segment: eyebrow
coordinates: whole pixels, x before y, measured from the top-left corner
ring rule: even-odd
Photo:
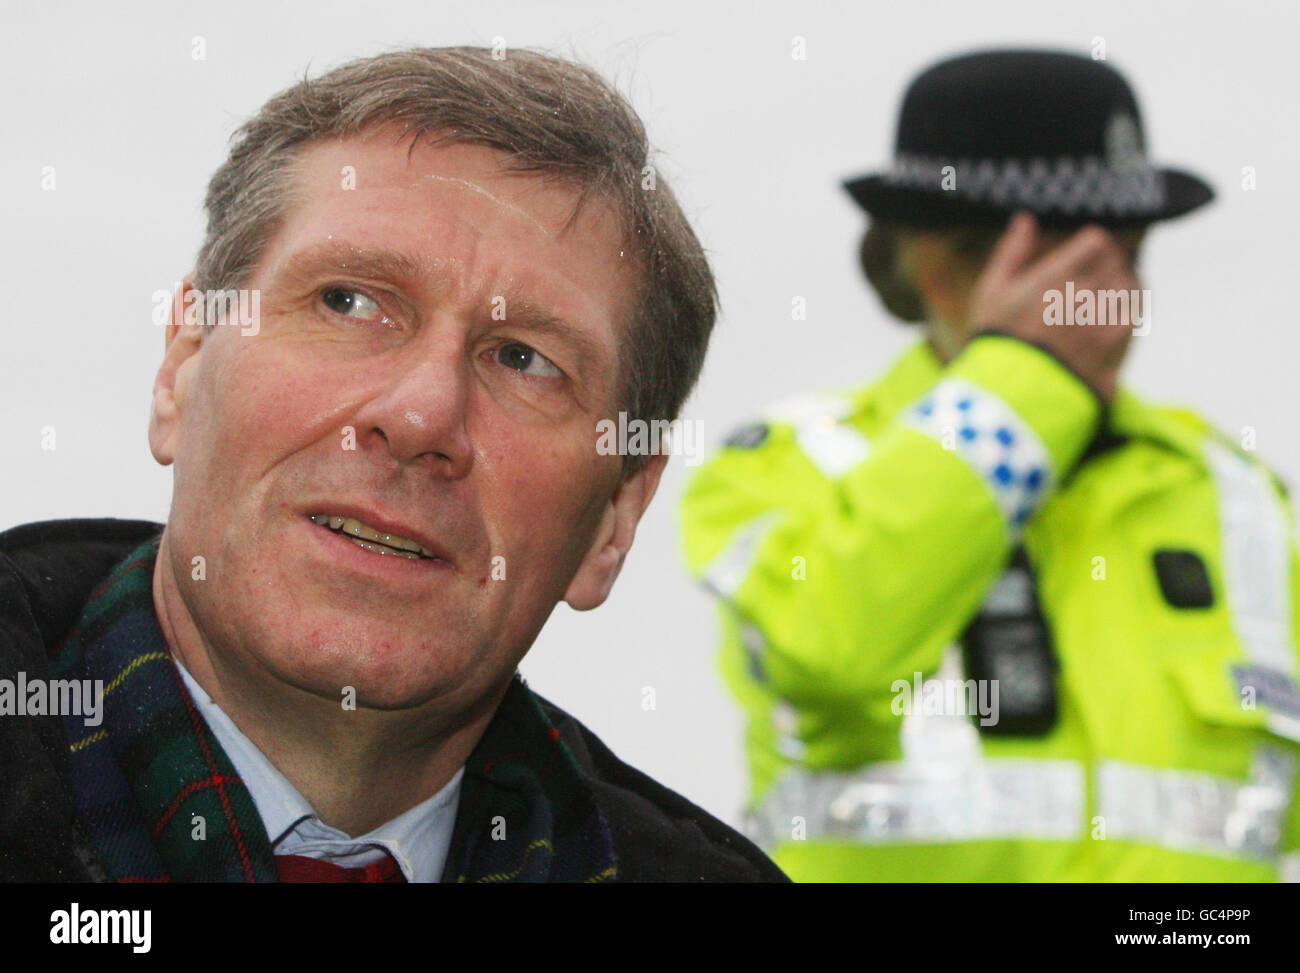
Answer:
[[[438,265],[443,262],[416,261],[403,252],[385,248],[365,248],[338,241],[328,241],[305,248],[286,257],[277,274],[282,286],[296,286],[326,271],[389,280],[408,289],[424,284],[426,278],[432,278],[439,289],[449,286],[451,277]],[[506,315],[503,323],[516,325],[524,330],[552,336],[572,348],[578,360],[579,378],[586,378],[603,356],[601,343],[583,329],[541,305],[523,298],[517,288],[510,288],[500,295],[505,299]]]
[[[283,283],[290,284],[302,281],[323,271],[335,271],[387,279],[409,286],[424,276],[439,276],[436,268],[421,265],[402,252],[389,249],[363,248],[341,242],[329,241],[305,248],[287,257],[277,274]]]

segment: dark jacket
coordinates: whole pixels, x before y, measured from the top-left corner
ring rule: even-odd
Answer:
[[[558,707],[534,695],[517,679],[501,708],[513,707],[512,720],[538,705],[574,757],[577,784],[600,812],[616,859],[618,881],[788,881],[778,868],[745,838],[687,800],[616,758],[591,731]],[[0,680],[49,678],[51,657],[68,636],[92,593],[133,549],[160,531],[162,525],[141,521],[105,519],[52,521],[28,524],[0,533]],[[93,881],[106,876],[79,814],[70,769],[68,735],[59,716],[0,716],[0,881]],[[463,791],[456,829],[468,818]],[[456,861],[450,861],[445,881],[454,876]]]

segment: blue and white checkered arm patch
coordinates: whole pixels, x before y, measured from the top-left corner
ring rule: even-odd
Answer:
[[[1050,455],[1038,435],[1008,404],[995,394],[963,379],[951,378],[943,380],[905,412],[903,420],[959,454],[989,486],[999,507],[1012,527],[1017,530],[1023,526],[1046,497],[1053,475]]]

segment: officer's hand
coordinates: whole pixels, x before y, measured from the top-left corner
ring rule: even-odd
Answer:
[[[1065,304],[1066,282],[1072,282],[1075,295],[1091,289],[1103,305],[1107,298],[1097,293],[1111,290],[1136,291],[1140,286],[1126,254],[1114,237],[1098,226],[1085,226],[1060,245],[1031,263],[1038,237],[1037,221],[1028,213],[1018,213],[998,243],[973,289],[970,307],[971,337],[987,329],[1002,331],[1045,346],[1091,385],[1107,404],[1113,399],[1118,385],[1118,373],[1132,335],[1132,311],[1117,322],[1090,326],[1045,324],[1045,310],[1050,308],[1049,293],[1056,290],[1055,307],[1064,309],[1064,321],[1072,321],[1076,307]]]

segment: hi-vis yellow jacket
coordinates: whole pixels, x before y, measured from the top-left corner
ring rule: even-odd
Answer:
[[[1294,878],[1300,864],[1300,688],[1296,681],[1300,565],[1284,489],[1262,466],[1191,413],[1150,407],[1121,389],[1103,435],[1100,403],[1080,380],[1045,351],[1006,335],[975,338],[946,368],[919,342],[873,387],[789,406],[740,431],[692,478],[681,509],[691,572],[722,601],[723,674],[747,713],[751,828],[779,865],[797,880],[1231,881]]]

